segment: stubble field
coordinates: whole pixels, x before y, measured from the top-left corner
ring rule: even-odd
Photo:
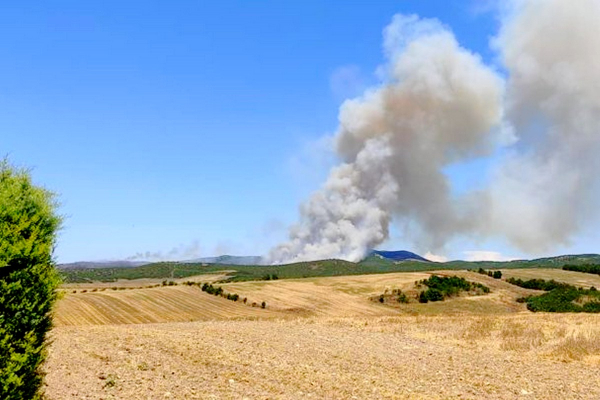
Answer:
[[[226,291],[267,303],[266,310],[206,294],[196,287],[181,286],[68,294],[59,303],[47,368],[48,372],[46,393],[49,399],[206,399],[277,399],[320,398],[337,399],[454,398],[527,399],[600,398],[600,318],[595,315],[532,314],[514,300],[529,291],[475,273],[458,272],[462,277],[488,285],[493,291],[487,296],[463,297],[432,304],[383,305],[368,299],[397,287],[410,293],[415,281],[429,277],[429,273],[411,273],[235,283],[222,285]],[[596,279],[583,273],[567,279]]]

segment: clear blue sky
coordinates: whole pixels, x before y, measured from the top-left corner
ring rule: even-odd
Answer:
[[[339,69],[350,66],[361,83],[375,82],[375,70],[382,62],[382,30],[396,13],[416,13],[424,17],[435,17],[451,27],[462,45],[481,54],[488,63],[493,59],[487,41],[498,29],[492,14],[476,12],[473,1],[245,1],[99,1],[14,2],[0,7],[0,154],[8,154],[15,164],[32,167],[35,181],[60,194],[67,219],[56,252],[58,262],[124,258],[143,251],[168,253],[173,248],[203,256],[218,253],[261,254],[285,234],[283,227],[296,219],[298,204],[321,183],[330,161],[311,156],[309,143],[335,130],[340,102],[359,88],[331,82]],[[501,243],[483,243],[483,247],[510,253]],[[462,183],[471,180],[464,169],[455,172]],[[393,238],[387,247],[403,246],[400,239]],[[460,250],[470,250],[471,243],[460,243]]]

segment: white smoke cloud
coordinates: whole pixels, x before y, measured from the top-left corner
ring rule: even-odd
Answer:
[[[515,260],[516,258],[503,255],[502,253],[494,251],[476,250],[472,250],[468,251],[464,251],[465,259],[467,261],[491,261],[498,262]]]
[[[460,47],[453,35],[436,20],[420,20],[415,16],[397,15],[384,32],[384,49],[390,62],[386,69],[389,77],[385,85],[367,92],[362,98],[346,101],[341,108],[339,118],[340,122],[336,138],[337,152],[344,163],[333,169],[326,184],[301,209],[300,222],[291,229],[289,241],[272,250],[269,257],[272,262],[286,262],[333,257],[356,261],[363,257],[366,251],[387,239],[389,224],[393,214],[404,218],[423,231],[433,247],[440,246],[453,233],[464,230],[465,221],[459,216],[459,211],[450,198],[448,182],[441,169],[452,162],[489,154],[501,134],[503,82],[475,55]],[[487,133],[496,127],[495,134]]]
[[[443,263],[449,261],[448,257],[442,255],[438,255],[430,252],[427,252],[423,257],[428,260],[434,262],[438,262]]]
[[[269,258],[271,262],[280,263],[304,260],[329,258],[343,254],[346,259],[360,259],[364,254],[364,249],[382,242],[387,238],[390,215],[388,211],[397,197],[397,186],[387,170],[389,163],[388,158],[392,156],[387,137],[383,137],[369,140],[357,156],[353,164],[344,164],[333,169],[324,187],[301,207],[302,220],[291,230],[289,242],[279,246],[271,252]],[[377,176],[377,179],[367,180],[364,176]]]
[[[514,150],[496,172],[489,193],[491,218],[488,225],[522,251],[537,253],[557,244],[568,244],[572,237],[596,214],[598,199],[598,172],[600,165],[600,25],[600,2],[596,0],[532,0],[514,2],[504,21],[502,30],[496,42],[509,73],[507,105],[508,118],[515,127],[520,140]]]
[[[502,237],[521,251],[537,253],[557,244],[566,244],[597,212],[599,181],[596,174],[600,166],[600,20],[600,0],[515,0],[503,6],[502,28],[494,43],[509,76],[506,82],[478,56],[461,47],[449,29],[436,20],[397,15],[384,31],[384,52],[389,62],[379,70],[386,77],[381,86],[368,90],[362,97],[344,102],[339,112],[339,125],[335,138],[336,152],[343,163],[332,170],[326,184],[301,207],[300,220],[290,231],[289,240],[270,251],[270,262],[286,262],[324,258],[341,258],[357,262],[370,249],[387,239],[390,220],[400,225],[417,248],[438,252],[455,236]],[[443,171],[446,166],[489,155],[504,146],[507,155],[494,167],[487,186],[458,198],[451,195],[451,183]]]

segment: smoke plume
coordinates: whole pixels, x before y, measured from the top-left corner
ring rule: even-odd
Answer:
[[[505,162],[498,167],[489,190],[490,203],[487,208],[492,215],[488,225],[522,251],[535,253],[543,251],[556,244],[569,244],[570,239],[595,215],[598,203],[598,172],[600,165],[600,31],[600,2],[596,0],[563,1],[559,0],[516,1],[506,17],[497,42],[505,65],[509,73],[507,93],[507,114],[520,139]]]
[[[397,14],[384,32],[384,51],[388,61],[384,68],[387,77],[381,86],[368,91],[360,98],[346,101],[340,108],[338,129],[335,137],[336,151],[343,163],[332,170],[326,184],[300,207],[300,221],[290,229],[289,240],[270,251],[269,260],[275,263],[327,258],[341,258],[357,262],[366,251],[387,239],[391,220],[402,226],[416,247],[437,251],[456,235],[504,238],[523,251],[538,252],[556,243],[566,243],[583,225],[597,198],[600,115],[600,5],[597,0],[532,0],[512,2],[504,17],[501,31],[495,41],[508,75],[506,82],[494,69],[484,64],[479,56],[461,47],[451,32],[438,21]],[[443,171],[450,165],[490,155],[502,147],[507,155],[495,166],[486,187],[459,197],[451,195],[451,182]]]
[[[171,261],[186,260],[200,257],[202,251],[199,241],[194,241],[188,244],[181,244],[172,248],[168,251],[164,252],[160,251],[151,251],[139,252],[125,259],[129,261],[151,261],[155,262],[162,261]]]

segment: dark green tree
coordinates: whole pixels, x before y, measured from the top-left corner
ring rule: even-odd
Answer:
[[[39,399],[43,397],[41,391],[43,376],[41,367],[46,355],[46,335],[52,325],[51,312],[57,297],[56,289],[60,280],[54,265],[52,257],[57,232],[62,220],[56,213],[57,205],[54,194],[33,184],[29,172],[12,166],[5,160],[0,162],[0,398],[4,400]]]

